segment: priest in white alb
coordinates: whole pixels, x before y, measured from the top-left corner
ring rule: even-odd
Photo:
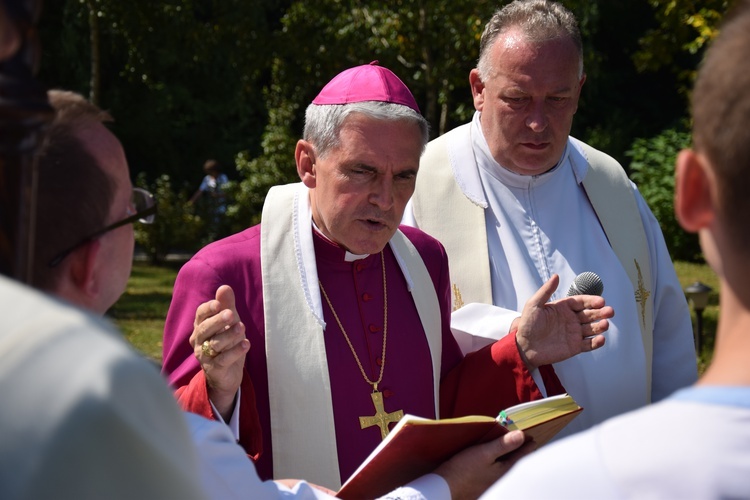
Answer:
[[[605,300],[617,313],[610,323],[606,346],[588,356],[578,356],[555,364],[555,371],[571,396],[587,410],[561,432],[560,436],[584,429],[605,419],[661,399],[696,380],[697,370],[689,310],[657,221],[619,163],[607,155],[569,136],[584,80],[581,38],[574,15],[559,3],[546,0],[514,1],[497,11],[482,33],[479,62],[469,77],[476,112],[472,121],[430,142],[422,159],[416,188],[404,221],[439,239],[447,251],[451,266],[451,285],[458,308],[451,322],[457,334],[469,339],[468,350],[500,338],[512,329],[523,305],[550,276],[558,275],[562,284],[552,298],[563,297],[578,274],[592,271],[602,278]]]
[[[507,406],[542,396],[530,373],[538,368],[550,393],[564,392],[548,363],[600,347],[612,312],[601,297],[583,296],[546,303],[559,282],[553,277],[529,302],[518,332],[464,358],[451,333],[448,257],[438,241],[417,229],[399,226],[406,204],[413,192],[421,155],[428,138],[428,127],[409,89],[390,71],[374,63],[347,69],[327,84],[306,111],[304,138],[296,144],[295,159],[301,183],[271,188],[266,198],[260,224],[210,245],[198,252],[179,272],[165,327],[163,369],[185,409],[227,422],[250,456],[254,457],[261,478],[301,477],[335,490],[370,453],[404,412],[434,419],[472,413],[495,414]]]

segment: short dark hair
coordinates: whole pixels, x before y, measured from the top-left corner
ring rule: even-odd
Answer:
[[[217,160],[213,159],[209,159],[204,162],[203,168],[204,172],[208,173],[211,172],[220,172],[221,168],[220,164]]]
[[[724,214],[730,228],[732,245],[737,248],[750,249],[750,233],[747,229],[747,222],[750,218],[750,110],[750,65],[747,53],[750,46],[750,1],[742,0],[737,3],[724,19],[718,36],[711,44],[699,69],[692,97],[693,127],[693,138],[695,150],[708,158],[717,177],[719,210]]]
[[[47,265],[55,255],[106,225],[114,198],[115,182],[96,162],[80,139],[80,133],[90,127],[111,121],[111,116],[75,92],[52,90],[47,93],[51,104],[55,111],[54,119],[46,130],[41,144],[36,154],[37,182],[37,209],[35,238],[33,286],[52,291],[57,285],[60,274],[59,268],[51,268]]]

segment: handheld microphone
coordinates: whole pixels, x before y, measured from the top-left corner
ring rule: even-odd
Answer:
[[[584,272],[576,276],[567,293],[567,296],[582,295],[594,295],[601,296],[604,286],[600,277],[596,274],[592,272]]]

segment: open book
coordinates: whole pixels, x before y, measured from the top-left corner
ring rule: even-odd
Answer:
[[[517,405],[502,411],[497,418],[486,416],[469,416],[449,419],[433,420],[406,414],[381,443],[343,485],[337,494],[339,498],[349,499],[378,497],[423,475],[431,472],[446,460],[467,447],[486,442],[512,430],[522,430],[540,446],[546,443],[583,409],[568,394],[564,394]]]

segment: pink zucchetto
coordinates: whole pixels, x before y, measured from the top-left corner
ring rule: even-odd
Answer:
[[[326,85],[311,103],[319,105],[345,104],[368,101],[376,101],[400,104],[408,107],[419,113],[419,108],[411,92],[405,84],[390,70],[378,65],[376,60],[369,64],[357,66],[343,71],[336,76]]]

